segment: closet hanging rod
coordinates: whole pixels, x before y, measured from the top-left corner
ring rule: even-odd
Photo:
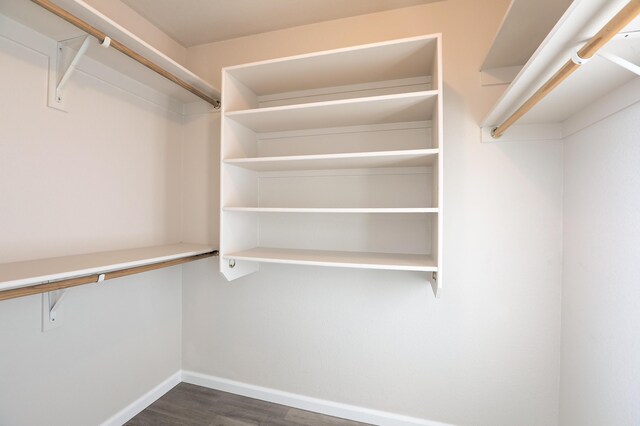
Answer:
[[[106,34],[91,25],[48,0],[31,0],[31,1],[68,22],[97,39],[102,44],[106,38],[110,39],[110,46],[155,72],[178,85],[214,106],[216,109],[220,108],[220,100],[212,98],[200,90],[153,62],[142,56],[120,42],[110,37]]]
[[[500,125],[492,129],[491,134],[493,138],[499,138],[510,127],[516,122],[578,68],[581,64],[585,62],[595,55],[603,46],[620,32],[640,14],[640,0],[632,0],[623,8],[594,36],[525,102],[509,117]]]
[[[26,296],[54,291],[87,284],[91,284],[135,274],[177,265],[202,259],[218,255],[218,251],[214,250],[209,252],[171,260],[163,261],[146,265],[115,270],[60,280],[0,291],[0,301]]]

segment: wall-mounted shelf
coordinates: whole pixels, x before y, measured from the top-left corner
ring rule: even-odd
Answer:
[[[6,294],[14,290],[26,290],[24,295],[39,293],[43,291],[29,291],[29,287],[50,283],[55,286],[56,282],[141,267],[160,264],[181,259],[196,258],[203,255],[214,254],[215,248],[206,245],[181,243],[176,244],[129,249],[24,261],[0,264],[0,300],[6,298]]]
[[[418,121],[431,116],[437,97],[437,91],[425,91],[414,93],[407,93],[350,99],[319,102],[237,111],[226,114],[227,118],[236,122],[255,132],[276,132],[327,127],[333,127]]]
[[[224,160],[225,164],[236,166],[257,171],[276,171],[345,169],[362,168],[405,167],[432,166],[438,157],[438,149],[422,149],[418,150],[408,150],[373,152],[303,155],[268,157],[232,158]]]
[[[436,261],[431,255],[425,255],[390,253],[376,253],[318,250],[290,249],[259,247],[231,253],[224,256],[225,262],[242,260],[259,262],[319,266],[343,267],[354,268],[398,270],[428,272],[434,272],[438,270]]]
[[[220,94],[217,89],[175,61],[159,51],[81,0],[56,0],[52,2],[141,55],[210,97],[219,99]],[[0,26],[11,25],[8,21],[15,21],[42,34],[55,42],[73,39],[86,35],[86,33],[32,2],[25,0],[0,0]],[[96,47],[98,41],[94,40],[94,46],[88,49],[86,56],[91,59],[100,63],[184,104],[200,101],[199,97],[179,86],[112,48],[102,48]],[[82,60],[79,69],[84,65]]]
[[[595,56],[566,79],[519,120],[517,124],[505,133],[499,140],[514,140],[557,139],[570,135],[601,119],[618,111],[635,102],[640,101],[640,93],[636,74],[600,56]],[[574,2],[569,8],[505,92],[482,123],[483,131],[483,141],[492,141],[489,130],[502,122],[530,97],[546,81],[589,39],[594,35],[627,4],[629,0],[596,0],[587,2]],[[640,64],[640,19],[636,19],[603,48],[604,52],[616,55],[636,64]],[[611,100],[604,103],[600,102],[606,95]]]
[[[285,208],[281,207],[277,208],[267,207],[224,207],[223,211],[238,212],[269,213],[331,213],[346,214],[353,213],[358,214],[367,213],[390,214],[388,213],[399,214],[432,213],[438,213],[438,208],[351,208]]]
[[[221,271],[230,281],[257,271],[260,263],[274,263],[426,272],[436,294],[441,287],[442,241],[442,84],[440,35],[430,35],[230,67],[223,70],[223,105],[221,169]]]

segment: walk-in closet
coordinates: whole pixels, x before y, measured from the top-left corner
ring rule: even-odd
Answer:
[[[0,419],[0,426],[280,425],[499,426],[635,426],[640,424],[640,191],[640,0],[0,0]]]

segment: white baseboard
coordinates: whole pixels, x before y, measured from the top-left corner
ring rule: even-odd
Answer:
[[[120,426],[127,422],[154,402],[182,381],[182,371],[178,371],[130,404],[126,407],[101,424],[101,426]]]
[[[319,399],[248,384],[231,380],[189,371],[182,370],[182,381],[188,383],[240,395],[310,411],[356,421],[385,426],[454,426],[449,424],[412,417],[381,411]]]

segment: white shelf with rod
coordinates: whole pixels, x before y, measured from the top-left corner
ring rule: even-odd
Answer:
[[[637,78],[640,72],[640,5],[637,1],[621,0],[594,0],[586,2],[573,2],[482,122],[482,138],[483,142],[502,141],[558,139],[566,137],[640,100],[640,86]],[[499,128],[498,139],[492,137],[492,131]]]
[[[0,264],[0,300],[47,292],[101,281],[179,264],[217,255],[217,251],[210,245],[179,243],[173,244],[84,254],[24,261]]]
[[[70,50],[69,55],[75,54],[80,44],[73,41],[88,36],[90,43],[84,59],[80,59],[77,67],[102,78],[113,79],[97,68],[96,64],[107,67],[155,91],[165,95],[181,105],[197,102],[203,100],[215,107],[219,106],[220,95],[219,90],[146,42],[81,0],[0,0],[0,34],[35,48],[50,56],[53,64],[62,59],[57,56],[58,49]],[[42,35],[52,43],[52,49],[45,48],[42,43],[30,35],[25,35],[20,26],[29,28]],[[114,84],[124,84],[121,79],[115,79]],[[151,96],[143,91],[138,94],[144,97]],[[56,67],[52,67],[49,72],[56,73]],[[54,86],[59,78],[53,77]],[[100,46],[101,42],[106,48]]]
[[[425,272],[436,294],[442,286],[442,84],[440,35],[430,35],[228,67],[223,70],[223,103],[221,165],[221,271],[230,281],[257,271],[261,263],[271,263],[418,271]]]

